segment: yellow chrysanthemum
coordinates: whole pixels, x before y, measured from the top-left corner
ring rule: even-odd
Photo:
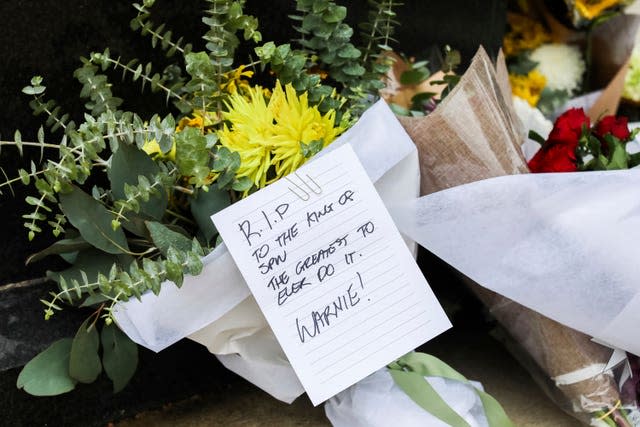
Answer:
[[[526,50],[534,49],[544,43],[551,41],[551,36],[540,23],[526,16],[517,14],[509,14],[508,19],[510,30],[503,38],[503,49],[506,56],[512,56]]]
[[[314,141],[319,141],[325,147],[333,141],[345,129],[335,125],[335,111],[332,110],[322,116],[317,107],[309,107],[307,92],[298,97],[294,88],[289,83],[283,92],[281,84],[277,82],[269,105],[273,110],[276,123],[274,127],[274,151],[273,163],[276,168],[276,176],[285,176],[294,171],[306,161],[306,157],[302,153],[301,144],[309,144]]]
[[[345,128],[335,124],[335,110],[322,115],[316,106],[309,106],[307,93],[298,96],[292,84],[287,84],[284,89],[278,81],[267,102],[267,92],[260,86],[250,87],[245,97],[237,93],[231,96],[223,117],[226,122],[218,133],[220,143],[240,155],[241,165],[236,173],[236,177],[247,177],[259,188],[295,170],[306,161],[301,144],[309,144],[315,141],[323,147],[331,143]]]
[[[231,129],[225,124],[218,134],[221,144],[231,150],[239,153],[241,160],[241,164],[236,174],[239,177],[248,177],[256,186],[261,187],[265,186],[267,182],[267,173],[271,163],[271,152],[273,144],[273,125],[274,117],[272,112],[268,107],[263,91],[259,85],[248,89],[248,99],[238,93],[231,96],[227,107],[229,111],[223,113],[223,118],[231,124]]]
[[[604,11],[612,7],[616,6],[623,2],[620,0],[575,0],[575,7],[579,14],[587,20],[591,20],[597,17]]]
[[[509,79],[511,86],[513,95],[520,97],[529,103],[532,107],[536,106],[540,98],[540,96],[546,84],[546,79],[539,71],[534,70],[525,75],[510,74]]]

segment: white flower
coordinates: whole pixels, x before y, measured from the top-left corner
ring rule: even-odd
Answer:
[[[553,128],[552,122],[546,118],[544,116],[538,109],[530,106],[528,102],[514,95],[513,100],[515,113],[522,124],[526,135],[532,130],[545,139],[546,139]],[[526,160],[530,160],[540,148],[540,144],[539,143],[527,138],[521,147]]]
[[[584,60],[580,51],[577,47],[571,46],[564,44],[543,44],[532,52],[530,57],[533,61],[538,62],[537,70],[544,75],[547,80],[547,88],[554,90],[566,90],[570,95],[574,94],[579,87],[586,68]]]

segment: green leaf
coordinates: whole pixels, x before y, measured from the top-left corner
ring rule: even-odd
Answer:
[[[544,145],[546,141],[545,140],[542,136],[533,130],[529,130],[528,137],[530,139],[538,143],[542,146]]]
[[[430,77],[430,73],[428,69],[424,68],[415,68],[403,72],[400,78],[400,82],[405,85],[416,85],[424,81]]]
[[[120,143],[117,149],[111,159],[110,166],[107,171],[108,177],[111,184],[111,189],[115,198],[122,199],[126,199],[124,190],[125,184],[133,185],[137,185],[139,180],[138,176],[143,176],[150,180],[160,172],[159,166],[143,151],[132,145]],[[168,203],[168,198],[166,192],[160,187],[150,198],[148,202],[142,202],[140,207],[142,212],[155,219],[160,219],[163,215]]]
[[[509,63],[509,72],[514,74],[521,75],[526,75],[537,67],[538,63],[530,59],[529,54],[524,53],[517,55],[514,60]]]
[[[200,229],[208,242],[217,234],[216,228],[209,217],[230,205],[230,197],[228,192],[215,188],[210,188],[207,192],[199,190],[195,197],[191,199],[190,209],[193,216]]]
[[[126,336],[120,329],[113,325],[106,325],[102,330],[101,337],[103,352],[103,356],[102,360],[106,374],[113,382],[114,393],[121,391],[128,383],[137,369],[138,359],[138,346]]]
[[[270,60],[273,55],[276,51],[276,46],[274,42],[268,42],[263,45],[264,46],[256,47],[254,50],[257,56],[262,59],[265,60]]]
[[[72,342],[72,338],[66,338],[57,341],[52,344],[45,350],[36,356],[24,366],[17,379],[17,387],[34,396],[53,396],[65,393],[74,389],[77,381],[69,375],[69,358]]]
[[[94,306],[98,304],[100,304],[108,300],[108,299],[105,295],[101,294],[92,294],[94,295],[89,295],[80,305],[80,307],[87,307]]]
[[[452,426],[459,427],[469,427],[468,423],[463,419],[443,400],[426,380],[425,377],[440,377],[470,385],[466,378],[448,365],[433,356],[423,353],[411,352],[389,365],[389,372],[397,385],[416,403],[428,412]],[[514,425],[498,402],[487,393],[472,386],[482,403],[487,420],[490,427],[514,427]]]
[[[392,103],[388,105],[393,112],[393,113],[399,116],[410,116],[412,112],[408,109],[397,104],[393,103]]]
[[[68,283],[72,283],[75,280],[81,283],[83,282],[82,272],[84,272],[89,283],[96,283],[99,273],[106,275],[114,265],[121,267],[130,263],[132,258],[126,255],[114,255],[105,253],[92,248],[79,252],[72,266],[65,270],[58,272],[47,271],[47,277],[60,284],[63,279]],[[90,290],[85,291],[90,292]]]
[[[411,109],[414,110],[424,110],[424,104],[430,100],[436,95],[432,92],[421,92],[414,95],[411,99],[411,104],[412,102]]]
[[[306,144],[300,141],[301,152],[305,158],[309,158],[313,156],[322,150],[323,146],[323,140],[314,140]]]
[[[29,256],[25,263],[26,265],[40,260],[50,255],[71,253],[87,249],[91,247],[89,243],[81,237],[78,237],[70,239],[64,239],[57,241],[43,250]]]
[[[163,255],[167,256],[168,250],[172,247],[183,252],[191,251],[191,240],[185,236],[177,232],[170,230],[169,228],[158,222],[145,221],[145,224],[150,233],[151,238],[154,244],[160,251]]]
[[[328,23],[336,23],[344,20],[347,15],[347,8],[343,6],[338,6],[334,4],[330,4],[326,11],[322,15],[323,20]]]
[[[124,232],[119,228],[115,231],[111,226],[111,221],[113,217],[101,203],[94,199],[76,186],[72,186],[72,191],[66,194],[60,194],[60,206],[63,212],[71,224],[75,226],[85,240],[97,248],[109,253],[116,254],[129,250]]]
[[[175,140],[176,148],[176,164],[181,174],[190,178],[190,182],[199,187],[205,184],[210,170],[208,166],[210,158],[207,138],[201,134],[199,129],[188,127],[176,134]]]
[[[211,78],[216,75],[216,71],[209,57],[206,52],[192,52],[185,55],[186,71],[193,77],[203,79]]]
[[[248,177],[244,176],[245,177],[236,178],[232,184],[232,189],[236,191],[243,192],[250,190],[253,186],[254,185],[252,181]]]
[[[629,156],[623,144],[616,138],[608,134],[605,138],[607,142],[609,147],[614,147],[611,155],[609,164],[607,166],[606,170],[611,170],[628,169],[628,164]]]
[[[90,322],[95,318],[91,316],[82,323],[75,336],[72,342],[69,358],[69,374],[78,381],[84,383],[90,383],[94,382],[102,371],[102,365],[98,355],[99,343],[99,338],[96,326]]]

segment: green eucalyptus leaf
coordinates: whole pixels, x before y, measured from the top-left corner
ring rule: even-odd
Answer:
[[[69,375],[69,358],[72,342],[72,338],[65,338],[55,342],[28,362],[24,367],[20,373],[17,380],[17,387],[34,396],[53,396],[65,393],[74,389],[77,381]]]
[[[87,194],[76,186],[72,186],[72,191],[68,193],[60,195],[60,206],[63,212],[71,224],[75,226],[85,240],[97,248],[109,253],[116,254],[129,250],[126,238],[123,231],[119,228],[115,230],[111,227],[112,216],[101,203]]]
[[[246,177],[241,177],[234,180],[232,184],[232,189],[236,191],[243,192],[250,190],[253,186],[253,182],[249,178],[245,176]]]
[[[190,177],[190,182],[199,187],[205,184],[210,170],[208,165],[210,160],[208,144],[207,138],[201,133],[199,129],[188,127],[176,134],[176,164],[182,176]]]
[[[72,342],[69,358],[69,374],[78,381],[84,383],[91,383],[96,380],[99,375],[102,371],[102,365],[98,355],[99,343],[99,336],[95,324],[91,323],[94,318],[93,316],[84,321],[78,330]]]
[[[113,382],[114,393],[121,391],[128,383],[137,369],[138,359],[138,346],[126,336],[120,329],[113,325],[107,325],[102,329],[101,336],[103,351],[102,362],[107,375]]]
[[[76,252],[90,248],[92,246],[83,238],[79,236],[74,238],[59,240],[43,250],[29,256],[24,264],[29,264],[40,260],[50,255],[57,254],[64,254]]]
[[[80,305],[80,307],[88,307],[103,303],[103,302],[108,301],[108,299],[105,295],[99,294],[92,294],[94,295],[89,295]]]
[[[28,393],[35,396],[56,396],[60,394],[69,392],[75,388],[76,382],[69,374],[69,354],[71,351],[71,338],[64,338],[53,343],[45,350],[29,361],[20,372],[16,386],[22,389]]]
[[[322,150],[323,146],[323,140],[314,140],[306,144],[300,141],[301,152],[305,158],[309,158],[313,156]]]
[[[163,224],[156,222],[147,221],[145,224],[150,233],[151,238],[155,246],[159,249],[162,254],[166,256],[171,247],[184,252],[190,251],[192,244],[190,239],[179,233],[171,230]]]
[[[216,228],[209,217],[230,205],[230,197],[227,191],[211,187],[208,192],[202,191],[198,191],[196,195],[191,200],[190,206],[191,212],[199,228],[203,233],[208,242],[217,234]],[[252,184],[249,179],[249,183]]]
[[[185,55],[186,71],[194,78],[206,79],[216,75],[216,71],[209,57],[206,52],[192,52]]]
[[[125,184],[134,185],[138,185],[140,175],[150,180],[161,171],[159,166],[143,151],[132,145],[120,143],[112,157],[107,172],[111,187],[112,192],[115,198],[122,199],[126,199],[124,188]],[[143,213],[155,219],[160,219],[164,213],[168,202],[168,198],[164,189],[160,188],[146,202],[142,202],[140,208]]]
[[[106,275],[114,265],[122,267],[131,263],[132,257],[125,255],[118,255],[108,254],[92,248],[79,252],[72,266],[65,270],[58,272],[47,271],[47,277],[52,280],[60,284],[63,279],[67,283],[71,283],[75,280],[81,283],[83,282],[83,276],[83,271],[89,283],[96,283],[99,273]],[[90,293],[90,290],[85,291]]]

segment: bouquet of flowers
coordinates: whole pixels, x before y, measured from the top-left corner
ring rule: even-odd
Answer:
[[[422,193],[428,194],[455,186],[492,177],[529,172],[521,150],[525,137],[511,104],[504,63],[494,66],[484,52],[480,51],[457,86],[433,113],[423,118],[401,118],[402,123],[416,144],[420,154]],[[609,365],[613,350],[592,341],[589,336],[565,326],[507,298],[483,288],[469,279],[464,278],[509,334],[514,352],[560,406],[585,422],[605,423],[609,425],[630,425],[631,421],[620,411],[622,386]],[[528,164],[533,168],[544,168],[548,170],[615,169],[637,164],[636,157],[625,152],[624,146],[631,136],[625,129],[624,119],[605,117],[592,129],[581,110],[573,110],[561,118],[540,151]],[[410,235],[420,235],[419,243],[428,247],[453,237],[425,234],[444,227],[451,232],[455,223],[440,224],[428,229],[420,225],[430,214],[421,210],[419,201],[414,209],[408,209],[405,214],[417,219],[406,218],[409,224],[403,231]],[[446,205],[435,204],[435,209],[456,205],[457,196],[445,197],[446,191],[440,197]],[[533,291],[529,294],[520,290],[528,306],[537,294]],[[480,267],[478,261],[470,260],[466,265],[473,265],[491,275],[490,267]],[[628,402],[629,411],[636,407],[637,397],[634,393]],[[477,237],[477,229],[472,234]]]
[[[567,1],[563,4],[559,2],[528,1],[518,3],[508,15],[509,31],[504,35],[503,46],[507,58],[513,95],[540,109],[545,115],[555,117],[566,108],[565,104],[571,99],[586,92],[596,91],[607,87],[612,94],[604,95],[616,108],[620,98],[627,62],[633,46],[637,27],[637,16],[623,14],[626,1]]]
[[[57,254],[71,264],[66,270],[48,273],[60,288],[44,303],[46,320],[67,305],[93,308],[74,337],[58,340],[23,367],[17,386],[34,395],[56,395],[95,380],[104,370],[117,392],[126,386],[137,366],[137,346],[153,327],[177,335],[172,327],[177,324],[218,354],[241,353],[258,359],[242,365],[228,356],[224,364],[250,378],[250,370],[269,366],[281,374],[277,386],[290,386],[296,390],[284,400],[291,400],[301,393],[299,383],[244,284],[209,216],[292,172],[343,135],[343,144],[361,136],[365,125],[355,123],[365,111],[387,114],[382,104],[374,104],[392,62],[387,55],[395,23],[395,1],[372,1],[358,47],[351,42],[353,31],[345,22],[347,9],[329,0],[297,0],[295,20],[301,37],[295,45],[262,41],[257,18],[245,13],[244,1],[208,0],[204,18],[206,50],[200,51],[150,20],[154,0],[133,5],[138,13],[130,23],[133,29],[151,37],[152,45],[181,60],[159,73],[151,65],[120,58],[107,50],[91,53],[74,74],[81,84],[87,112],[82,119],[69,117],[55,101],[47,99],[42,77],[34,77],[23,92],[33,97],[32,106],[36,114],[45,114],[50,134],[41,129],[37,141],[23,141],[19,131],[5,145],[53,150],[56,155],[17,171],[18,176],[0,183],[0,188],[33,183],[38,193],[25,199],[34,209],[24,217],[29,240],[48,228],[60,240],[29,258],[30,263]],[[424,377],[440,377],[468,385],[455,371],[422,356],[411,355],[398,361],[391,375],[412,400],[439,419],[461,418],[451,409],[430,403],[431,389]],[[115,71],[155,92],[163,92],[177,113],[144,117],[120,108],[125,102],[113,94],[109,79]],[[477,388],[470,388],[478,396],[476,408],[491,426],[510,426],[510,422],[496,401]],[[134,308],[154,310],[169,301],[183,310],[164,310],[153,324],[132,320]],[[405,142],[404,148],[384,159],[406,160],[411,181],[417,183],[415,147]],[[236,64],[236,52],[242,40],[252,47],[257,59]],[[224,282],[214,290],[197,284],[221,276]],[[191,289],[179,297],[173,284]],[[237,337],[238,322],[246,322],[242,337]],[[251,83],[258,73],[264,84]],[[402,130],[396,121],[391,130]],[[194,310],[196,299],[202,310]],[[415,370],[419,376],[405,374]]]

